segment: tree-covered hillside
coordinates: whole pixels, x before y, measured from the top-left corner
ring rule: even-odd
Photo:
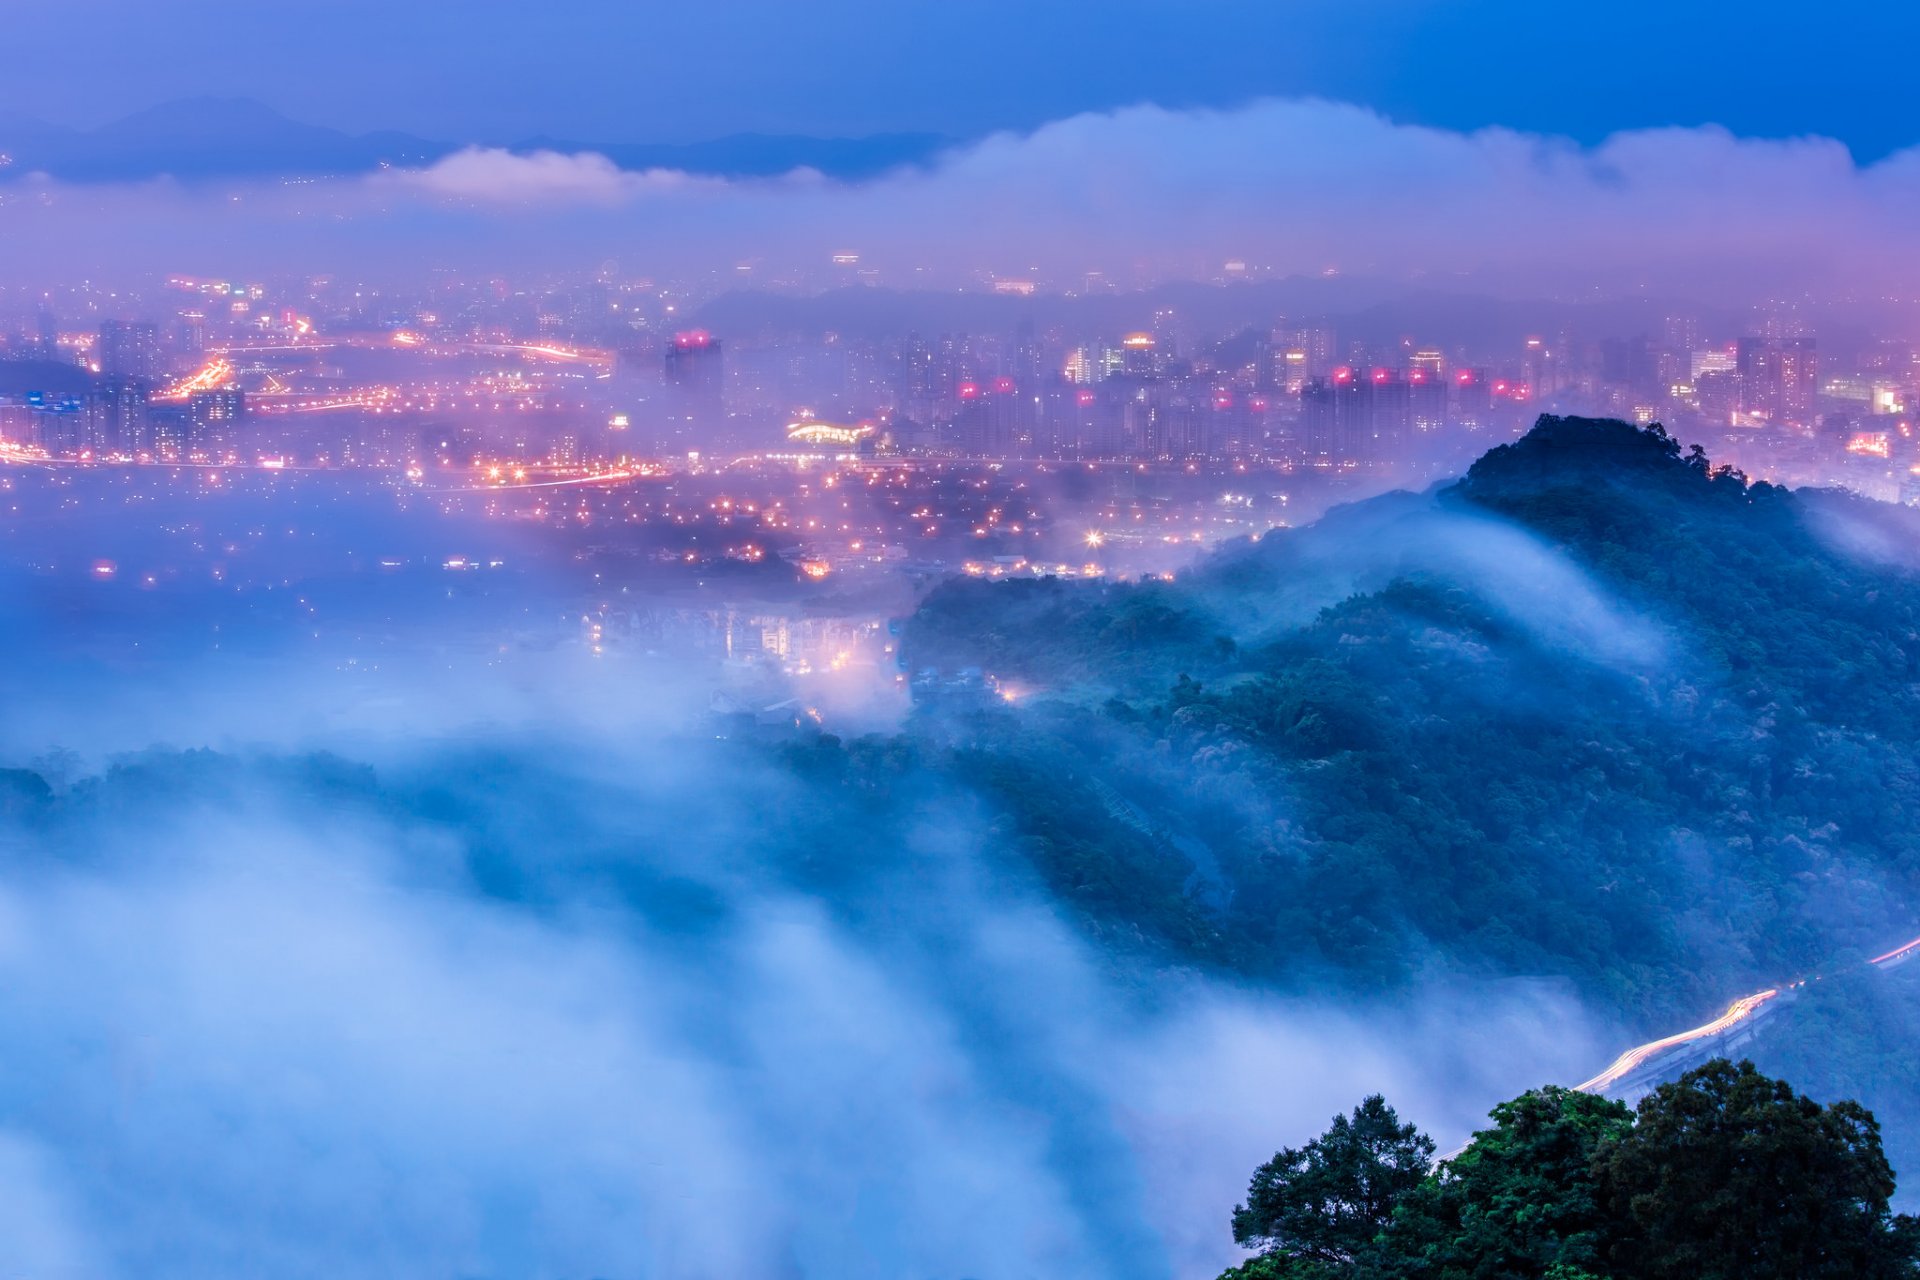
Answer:
[[[1641,1026],[1701,1013],[1731,993],[1833,966],[1911,935],[1920,896],[1920,579],[1891,563],[1857,555],[1827,530],[1901,516],[1840,495],[1789,492],[1713,466],[1656,428],[1547,416],[1525,438],[1486,454],[1459,483],[1424,496],[1393,495],[1304,529],[1226,548],[1173,584],[957,583],[936,590],[908,625],[908,655],[944,669],[970,664],[1036,689],[1011,711],[928,715],[921,729],[993,805],[1009,845],[1100,925],[1285,984],[1326,977],[1389,986],[1428,966],[1563,977]]]

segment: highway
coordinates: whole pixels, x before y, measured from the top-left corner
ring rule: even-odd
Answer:
[[[1646,1064],[1684,1046],[1724,1036],[1738,1026],[1753,1019],[1785,991],[1797,990],[1809,982],[1819,980],[1817,976],[1744,996],[1732,1002],[1720,1016],[1698,1027],[1630,1048],[1599,1074],[1574,1087],[1578,1092],[1604,1093]],[[1882,970],[1890,969],[1920,954],[1920,937],[1864,962],[1867,966]]]
[[[1749,1018],[1762,1006],[1779,995],[1779,989],[1770,989],[1737,999],[1717,1018],[1699,1027],[1640,1045],[1623,1053],[1603,1072],[1573,1088],[1579,1092],[1602,1093],[1647,1061],[1667,1050],[1721,1034]]]

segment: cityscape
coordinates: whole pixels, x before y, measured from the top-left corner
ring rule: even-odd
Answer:
[[[0,1280],[589,1280],[1920,1280],[1920,402],[1920,129],[1899,72],[1920,11],[1875,0],[1835,13],[1623,1],[1603,11],[1484,0],[711,4],[31,0],[8,7],[0,106],[0,1247]]]
[[[146,302],[76,292],[30,313],[15,308],[0,335],[0,457],[21,476],[160,467],[177,484],[216,494],[205,470],[352,473],[437,500],[481,500],[488,515],[580,530],[720,526],[656,551],[692,562],[777,557],[814,576],[889,562],[937,571],[1067,573],[1099,568],[1124,548],[1201,545],[1310,519],[1331,505],[1394,488],[1423,489],[1524,430],[1543,411],[1657,423],[1753,478],[1791,486],[1839,487],[1896,504],[1920,495],[1911,413],[1920,374],[1912,341],[1843,327],[1826,339],[1795,309],[1758,307],[1742,318],[1665,313],[1636,333],[1560,324],[1499,341],[1453,339],[1439,324],[1382,342],[1380,321],[1275,315],[1227,328],[1173,306],[1137,305],[1131,329],[1036,319],[1030,298],[1007,300],[1002,330],[866,332],[758,324],[739,334],[697,327],[704,298],[647,282],[602,276],[541,288],[452,284],[417,299],[315,280],[299,290],[172,278]],[[825,492],[834,485],[890,498],[849,521]]]

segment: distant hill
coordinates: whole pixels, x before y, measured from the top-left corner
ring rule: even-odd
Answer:
[[[71,363],[47,360],[0,360],[0,394],[17,395],[34,392],[57,393],[73,393],[87,391],[98,380],[85,369]]]
[[[432,163],[474,143],[433,140],[397,132],[353,134],[293,121],[255,100],[203,96],[164,104],[92,130],[72,130],[25,117],[0,115],[0,152],[11,159],[0,171],[0,182],[39,172],[69,182],[124,182],[166,177],[187,181],[340,175],[370,172],[384,166],[420,166]],[[518,151],[597,152],[630,169],[669,168],[716,176],[765,176],[809,167],[836,178],[855,180],[932,159],[949,141],[932,134],[894,134],[852,139],[743,134],[690,144],[592,143],[547,138],[483,140],[479,143]]]

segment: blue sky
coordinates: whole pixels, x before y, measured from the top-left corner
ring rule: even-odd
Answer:
[[[272,5],[250,0],[68,0],[8,6],[7,73],[0,81],[0,110],[87,126],[169,99],[206,94],[254,97],[300,119],[358,131],[394,127],[452,141],[506,141],[541,133],[583,141],[686,141],[746,130],[841,134],[921,129],[964,137],[1119,105],[1229,106],[1260,96],[1321,96],[1371,107],[1398,121],[1464,129],[1495,125],[1593,142],[1617,130],[1714,122],[1752,136],[1832,135],[1866,161],[1920,140],[1920,128],[1893,51],[1920,42],[1920,11],[1884,0],[1825,9],[1803,4],[1625,0],[1605,5],[1479,0],[972,0],[941,5],[912,0],[729,0],[667,4],[617,0],[460,0],[318,0]]]

